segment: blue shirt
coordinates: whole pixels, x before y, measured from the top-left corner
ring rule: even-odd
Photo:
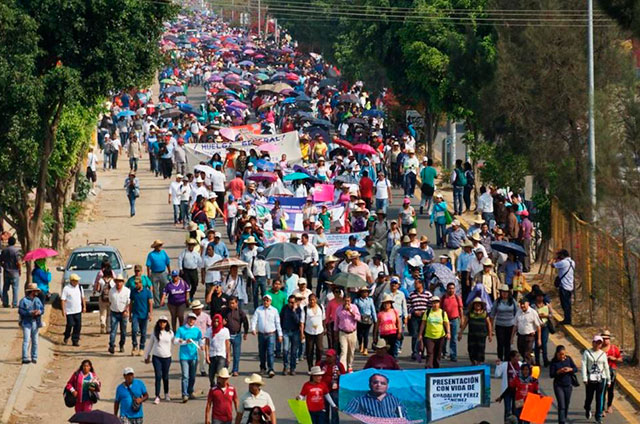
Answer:
[[[143,406],[141,405],[140,409],[135,413],[132,408],[133,397],[138,398],[142,397],[147,391],[145,384],[140,380],[134,379],[128,389],[123,382],[117,388],[115,397],[115,401],[119,402],[119,406],[120,410],[119,413],[121,417],[132,418],[143,418]]]
[[[42,303],[38,297],[35,297],[32,299],[28,297],[25,297],[20,300],[19,305],[19,314],[23,327],[29,327],[33,324],[34,320],[39,320],[41,316],[39,317],[34,317],[31,313],[31,311],[40,310],[42,315],[44,312],[44,307]]]
[[[376,312],[373,300],[371,297],[363,298],[357,297],[352,301],[358,308],[361,316],[368,315],[372,317],[372,321],[375,323],[377,319],[377,312]]]
[[[36,267],[32,272],[33,281],[41,291],[44,295],[49,293],[49,285],[51,281],[52,275],[51,277],[51,272],[42,270],[42,269]]]
[[[405,406],[401,404],[400,400],[388,392],[382,400],[379,400],[369,392],[362,396],[353,398],[347,405],[343,412],[350,414],[360,414],[372,417],[383,418],[398,418],[402,417],[406,418],[407,414]]]
[[[149,289],[143,287],[139,292],[135,287],[131,290],[130,297],[132,308],[132,318],[143,319],[147,319],[149,312],[149,300],[153,298],[152,294]]]
[[[517,262],[513,262],[509,260],[507,260],[503,265],[503,269],[505,273],[505,283],[511,287],[516,270],[522,270],[522,266],[520,262],[516,261]]]
[[[146,266],[150,268],[152,272],[157,273],[164,272],[170,264],[170,259],[165,250],[156,251],[154,250],[148,253],[146,262]]]
[[[468,270],[468,266],[470,261],[474,256],[474,253],[469,253],[463,252],[458,256],[456,264],[456,268],[458,272],[463,272]]]
[[[213,245],[214,253],[214,254],[218,254],[222,259],[229,257],[229,252],[227,247],[224,242],[220,241],[216,244],[217,243],[210,243],[210,245]]]
[[[201,330],[197,326],[190,327],[184,325],[179,327],[175,335],[175,341],[185,341],[190,339],[198,345],[199,345],[202,338]],[[192,343],[180,344],[179,357],[180,360],[198,360],[197,346]]]

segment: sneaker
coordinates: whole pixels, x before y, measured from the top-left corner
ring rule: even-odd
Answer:
[[[185,395],[183,395],[182,398],[182,403],[187,403],[189,399],[189,397]]]
[[[32,358],[31,363],[36,364],[37,364],[37,359],[33,359]]]
[[[592,418],[592,414],[591,410],[585,410],[585,415],[586,419],[590,419]]]
[[[124,350],[124,346],[120,346],[119,349],[119,351],[120,353],[124,353],[125,349]]]
[[[115,352],[115,351],[114,347],[109,347],[108,350],[109,353],[114,354]]]
[[[196,397],[193,393],[189,395],[189,399],[192,400],[196,399]]]
[[[160,399],[159,397],[155,397],[154,401],[152,402],[156,405],[160,404]]]
[[[266,375],[267,373],[266,369],[262,368],[261,368],[259,373],[261,374],[259,375]]]
[[[73,342],[72,345],[75,347],[79,347],[79,345],[80,347],[79,342],[75,341],[77,342]]]
[[[275,376],[275,372],[272,370],[271,369],[268,373],[269,378],[273,378]]]
[[[27,360],[22,360],[22,364],[30,364],[31,362],[30,360],[26,359]]]
[[[69,344],[68,343],[69,338],[68,340],[68,338],[64,338],[63,343],[65,345]]]
[[[202,372],[201,370],[200,375],[204,377],[205,375],[206,377],[207,373],[203,371]]]
[[[171,399],[169,395],[167,394],[165,394],[164,399],[167,402],[171,402]]]
[[[131,356],[136,356],[138,352],[138,348],[134,347],[131,352]]]

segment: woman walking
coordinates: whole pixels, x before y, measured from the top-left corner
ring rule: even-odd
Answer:
[[[536,340],[534,347],[536,365],[541,365],[540,358],[540,354],[542,351],[542,358],[544,367],[548,367],[549,363],[547,349],[547,345],[550,333],[549,328],[549,321],[553,312],[550,304],[545,302],[545,295],[541,290],[535,291],[535,301],[531,308],[536,310],[542,322],[541,331],[541,344]]]
[[[359,289],[358,296],[354,301],[354,303],[359,309],[361,318],[357,325],[357,337],[359,349],[359,352],[366,356],[368,355],[369,337],[369,333],[371,329],[371,326],[377,322],[377,316],[374,304],[372,299],[369,295],[371,290],[365,286]]]
[[[305,353],[309,371],[314,364],[322,359],[323,345],[322,337],[325,331],[323,323],[325,318],[325,313],[324,309],[317,301],[317,296],[312,293],[309,297],[307,306],[303,308],[303,314],[301,320],[303,327],[305,346]]]
[[[131,171],[128,176],[125,180],[124,187],[126,191],[127,197],[129,199],[130,209],[130,215],[131,217],[135,216],[135,203],[140,194],[139,181],[135,176],[135,172]]]
[[[411,205],[411,201],[407,196],[403,201],[403,205],[399,213],[398,222],[400,225],[403,235],[408,235],[409,230],[413,227],[416,214],[415,210]]]
[[[555,395],[557,400],[558,410],[558,423],[563,424],[567,422],[567,418],[573,387],[573,381],[577,382],[575,375],[578,371],[577,367],[571,357],[567,355],[563,345],[557,345],[555,354],[550,364],[550,377],[553,378],[553,386]]]
[[[518,310],[518,306],[516,301],[512,296],[508,285],[504,284],[499,286],[499,297],[493,306],[490,316],[495,329],[495,333],[497,341],[497,356],[500,361],[507,361],[509,358],[509,353],[511,349],[511,339],[513,328],[515,324],[515,317]]]
[[[329,389],[323,381],[323,377],[325,373],[320,366],[313,366],[309,373],[311,381],[305,382],[298,397],[299,400],[305,399],[311,418],[312,424],[322,424],[325,422],[326,412],[326,402],[328,402],[335,407],[333,401],[329,395]]]
[[[423,314],[419,335],[419,343],[423,343],[427,351],[427,355],[425,368],[440,368],[440,359],[445,340],[450,340],[451,336],[451,331],[448,317],[445,311],[440,308],[440,298],[436,296],[431,297],[432,308]]]
[[[160,386],[162,381],[164,388],[164,400],[168,402],[171,400],[169,396],[169,371],[172,359],[172,349],[174,334],[166,316],[161,316],[156,323],[152,334],[144,352],[145,363],[152,362],[154,371],[155,381],[155,397],[154,404],[160,404]]]
[[[98,393],[100,390],[101,384],[95,372],[91,361],[87,359],[82,361],[80,367],[72,374],[65,387],[67,391],[71,392],[76,399],[75,412],[87,412],[92,410],[93,404],[99,400]]]
[[[447,205],[443,198],[443,194],[437,193],[434,198],[435,199],[432,211],[430,218],[430,226],[436,225],[436,242],[438,248],[443,248],[445,244],[444,241],[444,236],[446,231],[447,219]]]
[[[592,348],[584,351],[582,358],[582,378],[583,382],[586,386],[586,397],[584,406],[586,419],[592,419],[591,405],[595,394],[596,402],[596,423],[601,423],[603,414],[604,394],[605,388],[611,383],[610,372],[606,352],[602,351],[603,341],[601,335],[595,335],[592,340]]]
[[[486,304],[481,298],[477,297],[472,302],[467,313],[464,317],[458,335],[458,341],[462,341],[463,332],[466,327],[469,327],[467,344],[469,357],[471,361],[472,365],[478,365],[484,363],[485,357],[486,343],[487,335],[490,343],[492,340],[492,330],[491,319],[486,310]]]
[[[177,328],[176,323],[178,322],[181,327],[184,323],[184,317],[186,309],[188,306],[188,296],[190,289],[189,285],[180,277],[178,270],[171,270],[171,281],[165,287],[160,304],[161,308],[168,300],[168,307],[171,317],[171,328]]]
[[[390,346],[390,354],[395,356],[395,348],[397,340],[401,337],[402,326],[399,315],[393,306],[394,300],[392,296],[388,293],[384,295],[381,304],[381,309],[378,313],[374,328],[374,344],[380,338],[386,341],[387,345]]]
[[[212,326],[207,329],[204,336],[205,360],[209,366],[208,373],[209,373],[210,387],[214,387],[216,383],[216,376],[218,372],[227,366],[230,362],[230,356],[231,352],[230,341],[231,337],[228,328],[224,327],[223,317],[219,314],[215,314],[212,318]]]

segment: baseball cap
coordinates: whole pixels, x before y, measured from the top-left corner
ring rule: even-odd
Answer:
[[[270,300],[272,300],[272,296],[268,294],[265,294],[263,297],[263,299],[267,299],[268,298]]]
[[[133,368],[129,367],[127,367],[123,369],[123,375],[125,375],[125,376],[130,374],[134,374],[134,372]]]

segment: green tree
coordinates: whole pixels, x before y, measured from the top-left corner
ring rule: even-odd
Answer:
[[[51,157],[56,147],[58,132],[66,105],[78,104],[87,107],[95,105],[101,98],[127,88],[149,84],[160,61],[157,43],[163,30],[163,23],[178,10],[170,1],[120,0],[9,0],[2,3],[0,10],[0,86],[5,101],[0,118],[0,167],[1,175],[0,206],[5,217],[16,230],[24,250],[30,250],[39,245],[50,170]]]

